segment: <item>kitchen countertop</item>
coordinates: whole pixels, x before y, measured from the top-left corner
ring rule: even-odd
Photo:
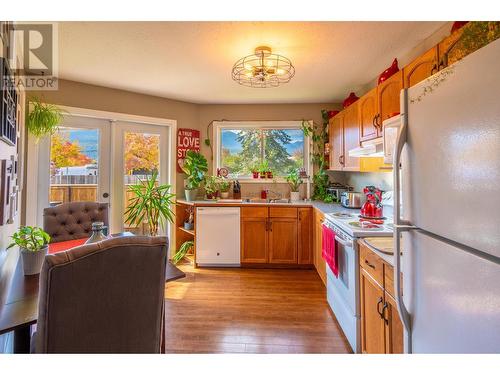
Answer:
[[[220,201],[202,200],[188,201],[181,199],[177,199],[177,203],[198,206],[212,206],[210,205],[219,206],[269,206],[271,207],[275,206],[308,207],[312,207],[317,209],[324,213],[332,213],[346,211],[355,213],[359,213],[359,209],[351,209],[345,208],[338,203],[325,203],[321,201],[305,201],[303,200],[294,202],[280,203],[249,202],[227,201]]]
[[[386,262],[394,267],[394,260],[392,254],[387,254],[387,252],[393,252],[394,250],[393,237],[366,237],[357,241],[361,242],[366,245]]]

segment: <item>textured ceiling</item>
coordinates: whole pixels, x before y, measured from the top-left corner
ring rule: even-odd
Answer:
[[[445,22],[60,22],[59,27],[59,66],[60,78],[197,103],[306,103],[339,102],[351,91],[362,87],[372,80],[391,63],[393,57],[404,55],[442,26]],[[258,45],[268,45],[276,52],[291,59],[296,69],[296,75],[289,83],[277,88],[258,89],[240,86],[231,79],[231,68],[236,60],[251,53]]]

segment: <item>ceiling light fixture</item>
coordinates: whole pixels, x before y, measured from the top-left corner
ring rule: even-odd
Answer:
[[[277,87],[282,84],[289,82],[295,74],[295,69],[291,62],[288,58],[277,54],[273,54],[271,48],[266,46],[261,46],[256,48],[254,54],[239,59],[234,65],[232,69],[232,78],[241,85],[258,88]]]

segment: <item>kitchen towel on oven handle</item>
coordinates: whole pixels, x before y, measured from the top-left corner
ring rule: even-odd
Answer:
[[[331,269],[333,274],[338,278],[338,255],[335,238],[335,233],[332,229],[327,226],[323,224],[322,227],[322,257]]]

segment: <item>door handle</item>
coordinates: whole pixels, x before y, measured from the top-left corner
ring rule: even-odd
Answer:
[[[436,62],[435,61],[431,69],[430,74],[432,75],[438,72],[438,63]]]
[[[109,197],[109,193],[106,192],[102,194],[103,198],[108,198]]]
[[[386,325],[389,325],[389,321],[385,316],[385,311],[388,310],[388,304],[386,301],[383,306],[381,316],[384,321]]]
[[[377,268],[369,262],[369,261],[365,259],[365,264],[372,268],[373,269]]]
[[[382,314],[383,310],[381,312],[380,307],[380,306],[383,301],[383,297],[380,297],[377,303],[377,311],[380,317],[382,318]]]

